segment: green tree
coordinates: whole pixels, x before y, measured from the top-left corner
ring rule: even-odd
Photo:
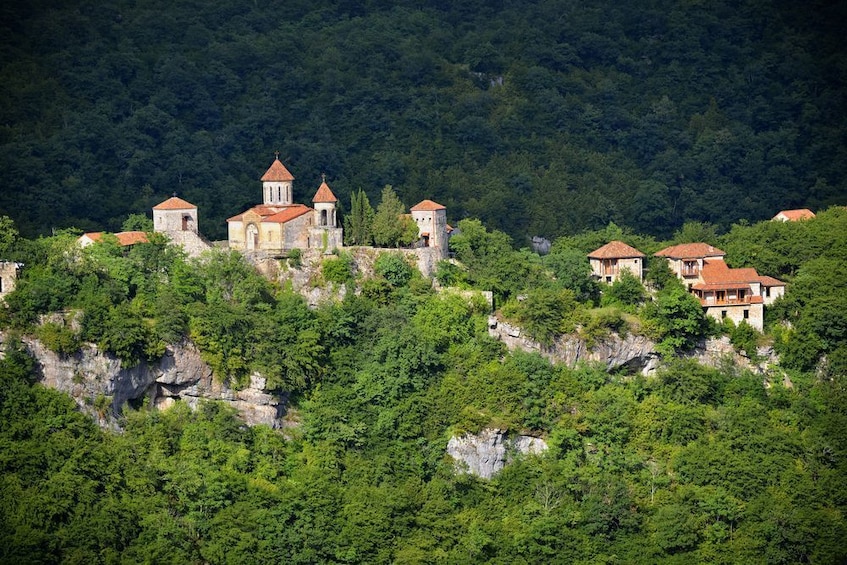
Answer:
[[[690,349],[696,344],[698,340],[705,336],[709,326],[699,300],[687,291],[680,281],[667,286],[656,294],[655,300],[645,306],[644,314],[653,337],[659,341],[659,348],[664,355],[671,355],[676,351]]]
[[[123,231],[136,231],[153,232],[154,227],[153,222],[146,214],[134,213],[128,216],[122,224],[121,229]]]
[[[395,247],[412,243],[417,237],[417,229],[413,221],[406,214],[406,209],[390,185],[386,185],[382,192],[381,200],[376,210],[372,225],[374,245],[385,247]]]
[[[351,193],[351,203],[350,212],[345,218],[345,243],[348,245],[371,245],[373,238],[372,230],[374,219],[374,211],[364,190],[360,189]]]

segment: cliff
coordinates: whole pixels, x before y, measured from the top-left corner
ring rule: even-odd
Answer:
[[[502,430],[491,428],[486,428],[475,434],[467,434],[460,436],[452,436],[448,442],[447,452],[454,460],[459,471],[468,473],[483,478],[490,478],[503,469],[505,465],[512,461],[516,454],[527,455],[537,455],[546,451],[548,447],[545,441],[539,438],[523,435],[511,437]]]
[[[264,424],[276,428],[281,427],[286,408],[285,402],[265,389],[265,379],[254,373],[248,388],[236,391],[212,378],[211,368],[202,360],[196,346],[188,341],[168,347],[164,356],[156,362],[142,362],[132,367],[124,367],[119,359],[87,343],[73,355],[59,355],[47,349],[39,340],[28,337],[23,339],[24,344],[36,362],[40,381],[43,385],[68,393],[76,402],[82,411],[94,417],[102,426],[116,428],[125,404],[138,405],[148,398],[150,405],[162,408],[181,400],[194,407],[202,400],[220,400],[234,407],[248,425]],[[6,336],[0,331],[0,345]]]
[[[603,364],[609,371],[622,368],[638,371],[645,375],[653,374],[660,364],[660,358],[655,349],[655,343],[645,336],[630,334],[623,336],[613,333],[602,339],[598,340],[591,346],[576,335],[565,335],[557,337],[551,346],[545,346],[523,335],[521,328],[499,320],[492,315],[489,319],[489,335],[503,342],[510,350],[517,349],[532,352],[537,352],[551,361],[573,367],[582,362]],[[728,359],[740,367],[748,369],[757,374],[766,374],[770,365],[775,365],[779,361],[771,348],[760,348],[757,352],[760,361],[754,362],[746,355],[736,352],[727,337],[702,340],[694,350],[684,355],[706,366],[718,367]]]

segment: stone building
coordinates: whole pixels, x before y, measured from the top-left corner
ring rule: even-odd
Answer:
[[[322,249],[328,252],[343,245],[343,232],[338,222],[336,207],[337,199],[324,179],[313,197],[314,208],[293,202],[293,176],[277,158],[262,177],[263,203],[227,219],[229,248],[247,252],[263,252],[282,255],[295,248],[304,249]]]
[[[737,324],[743,321],[760,331],[763,329],[764,306],[770,304],[784,294],[786,284],[772,277],[760,276],[754,268],[731,268],[724,262],[725,252],[705,243],[687,243],[666,248],[656,253],[657,256],[666,258],[672,271],[685,283],[687,287],[700,301],[707,314],[719,322],[728,318]]]
[[[0,261],[0,301],[2,301],[5,297],[15,289],[19,269],[22,267],[22,264],[10,261]]]
[[[410,209],[412,219],[418,227],[421,244],[424,247],[431,247],[439,249],[442,257],[446,258],[448,255],[448,239],[449,227],[446,220],[446,207],[431,200],[424,200]]]
[[[588,254],[593,276],[603,282],[610,284],[618,280],[623,271],[628,271],[637,278],[639,282],[643,282],[643,273],[645,254],[621,241],[612,241],[595,250]]]
[[[197,256],[212,246],[199,234],[198,210],[196,206],[174,195],[170,198],[153,207],[153,218],[154,232],[165,234],[174,244],[179,245],[191,256]]]

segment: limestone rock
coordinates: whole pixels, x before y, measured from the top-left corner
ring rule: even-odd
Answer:
[[[529,436],[519,435],[513,438],[509,437],[503,430],[492,428],[485,428],[477,434],[468,434],[461,436],[452,436],[448,442],[447,452],[457,463],[461,470],[482,478],[490,478],[503,469],[513,458],[515,454],[530,454],[537,455],[543,453],[547,448],[547,444],[542,439]]]
[[[23,342],[36,361],[41,384],[68,393],[76,402],[82,411],[92,416],[103,426],[117,428],[122,409],[128,401],[136,402],[148,398],[154,407],[165,408],[180,400],[195,408],[201,400],[217,400],[226,402],[235,408],[248,425],[264,424],[276,428],[281,428],[287,402],[266,391],[266,379],[258,374],[252,374],[249,387],[236,391],[212,378],[212,369],[202,360],[199,351],[193,343],[186,341],[180,344],[168,346],[164,356],[156,362],[142,362],[132,367],[123,367],[121,361],[110,354],[102,352],[94,345],[86,344],[77,352],[71,355],[59,355],[49,350],[36,338],[24,338]],[[105,410],[99,400],[102,396],[109,399],[109,409]],[[0,331],[0,345],[6,339]]]

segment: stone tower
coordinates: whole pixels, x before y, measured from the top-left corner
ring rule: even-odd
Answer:
[[[314,218],[310,236],[310,248],[322,248],[328,251],[343,246],[343,239],[342,230],[337,223],[337,199],[324,178],[313,199],[314,209]]]
[[[266,172],[261,178],[263,185],[263,202],[265,205],[278,206],[290,206],[293,202],[293,192],[292,188],[294,177],[279,160],[277,155],[275,160]]]

